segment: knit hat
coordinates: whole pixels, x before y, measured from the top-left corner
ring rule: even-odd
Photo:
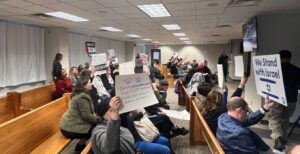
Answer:
[[[168,86],[168,82],[165,80],[163,79],[159,81],[159,85],[162,86]]]
[[[102,116],[106,114],[105,113],[109,110],[110,106],[109,104],[110,100],[110,98],[102,100],[101,101],[99,105],[98,104],[96,111],[99,116],[104,117]]]

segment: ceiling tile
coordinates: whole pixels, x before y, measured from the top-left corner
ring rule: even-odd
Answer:
[[[141,10],[136,7],[132,6],[129,6],[125,7],[116,7],[111,9],[118,13],[125,14],[129,13],[130,14],[144,14]]]
[[[37,5],[33,6],[21,7],[25,10],[30,11],[37,13],[42,13],[51,12],[55,11],[55,10],[44,7],[39,5]]]
[[[37,4],[48,4],[59,3],[59,0],[27,0],[25,1]]]
[[[184,11],[184,10],[186,11],[191,10],[189,11],[194,10],[195,10],[196,6],[194,2],[190,2],[192,3],[182,3],[170,4],[166,4],[167,9],[171,11]]]
[[[28,11],[23,9],[15,8],[3,8],[5,9],[1,9],[1,10],[14,13],[23,15],[27,15],[35,13],[36,12]]]
[[[100,8],[98,7],[102,8],[102,6],[98,3],[95,2],[91,0],[86,0],[82,1],[74,2],[69,2],[67,3],[78,8],[88,10],[86,9],[91,9]]]
[[[248,6],[246,7],[230,7],[226,9],[224,13],[220,19],[220,23],[238,23],[245,22],[248,18],[248,16],[253,9],[255,9],[255,6]]]
[[[35,4],[28,2],[23,1],[25,0],[7,0],[5,1],[0,1],[0,4],[8,5],[16,7],[26,6],[30,6]]]
[[[190,10],[186,11],[170,11],[171,15],[175,17],[178,16],[196,16],[196,11],[194,10]]]
[[[121,7],[126,6],[130,6],[132,5],[125,0],[93,0],[105,6],[106,7]]]
[[[197,15],[203,15],[218,14],[222,14],[225,10],[225,8],[216,8],[214,9],[201,9],[197,10]]]
[[[162,2],[166,4],[171,3],[176,3],[189,2],[194,2],[194,0],[183,0],[185,1],[181,0],[162,0]]]
[[[204,9],[208,9],[223,8],[228,7],[228,4],[232,1],[230,0],[208,0],[204,1],[198,1],[196,2],[196,6],[197,10]]]

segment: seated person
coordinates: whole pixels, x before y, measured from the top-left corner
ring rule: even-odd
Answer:
[[[197,91],[196,95],[195,104],[200,112],[201,112],[203,108],[203,104],[206,99],[207,95],[208,95],[212,88],[210,84],[206,83],[202,83],[197,86]]]
[[[227,113],[223,113],[218,120],[218,127],[217,131],[216,136],[219,142],[223,148],[226,154],[248,153],[254,154],[258,154],[264,152],[269,152],[270,148],[257,134],[247,127],[257,123],[262,120],[264,116],[270,109],[274,104],[274,103],[269,100],[268,95],[265,99],[265,103],[264,106],[255,112],[247,115],[248,109],[248,104],[242,98],[238,97],[234,97],[230,98],[227,104]]]
[[[134,142],[135,143],[133,136],[127,128],[121,127],[121,123],[119,114],[119,110],[121,102],[120,98],[118,97],[112,97],[110,101],[105,101],[100,103],[102,104],[98,106],[97,110],[97,114],[104,118],[104,122],[97,125],[94,129],[92,133],[91,141],[92,145],[92,149],[95,154],[134,154],[135,152]]]
[[[60,128],[62,133],[66,138],[75,139],[81,139],[78,143],[75,148],[75,151],[81,151],[84,149],[86,140],[90,138],[92,130],[96,124],[102,121],[102,118],[96,115],[95,116],[93,103],[89,94],[92,88],[92,84],[90,80],[90,77],[86,76],[81,76],[78,80],[75,88],[73,93],[72,94],[72,98],[71,102],[70,102],[67,110],[63,115],[61,118],[60,123]]]
[[[161,73],[157,66],[158,65],[157,61],[153,61],[151,64],[150,69],[150,75],[159,80],[164,79],[164,77]]]
[[[65,69],[62,69],[62,74],[61,72],[62,78],[63,79],[60,79],[58,78],[55,83],[56,89],[54,93],[54,99],[60,98],[65,93],[71,93],[73,91],[73,87],[71,79],[67,77],[67,73]]]

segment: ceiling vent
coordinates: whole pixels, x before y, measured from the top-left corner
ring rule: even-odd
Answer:
[[[109,30],[101,29],[99,30],[97,31],[99,32],[107,32]]]
[[[46,19],[52,18],[54,17],[43,13],[36,13],[34,14],[30,14],[30,16],[37,17],[37,18]]]
[[[224,28],[231,27],[231,25],[217,25],[216,28]]]
[[[215,34],[210,36],[214,37],[218,37],[222,35],[216,34]]]
[[[256,6],[260,4],[263,0],[231,0],[231,3],[230,1],[229,5],[234,7],[247,6]]]

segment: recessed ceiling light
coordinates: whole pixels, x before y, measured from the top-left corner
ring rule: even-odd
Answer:
[[[186,34],[184,33],[173,33],[173,35],[178,36],[182,37],[180,36],[186,36]]]
[[[127,34],[127,36],[135,38],[141,37],[141,36],[134,34]]]
[[[113,27],[98,27],[100,28],[108,31],[115,32],[119,32],[124,31]]]
[[[189,38],[178,38],[181,40],[189,40]]]
[[[151,4],[149,5],[138,5],[137,7],[143,11],[144,12],[151,17],[169,17],[171,16],[167,9],[165,8],[163,4]]]
[[[84,18],[73,15],[63,12],[59,11],[60,12],[52,12],[44,13],[44,14],[52,16],[63,19],[75,22],[79,22],[88,21],[90,20]]]
[[[146,38],[144,39],[141,40],[147,41],[151,41],[151,39]]]
[[[165,29],[170,30],[180,30],[181,29],[178,24],[165,24],[167,25],[162,25]]]

